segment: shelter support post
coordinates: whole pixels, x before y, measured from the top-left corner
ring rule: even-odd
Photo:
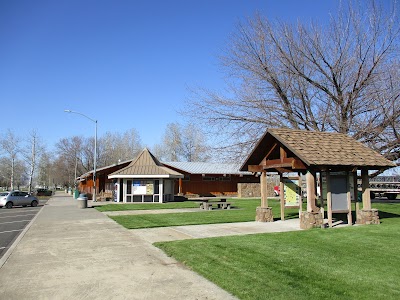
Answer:
[[[331,185],[331,181],[330,172],[328,171],[327,170],[326,175],[327,185],[326,183],[327,191],[327,203],[328,219],[328,223],[329,227],[332,227],[332,198]]]
[[[301,173],[298,173],[299,183],[300,189],[299,206],[299,219],[301,216],[303,203],[302,194],[303,196],[302,186],[302,182]]]
[[[319,175],[319,184],[320,194],[319,198],[320,202],[320,207],[323,208],[324,208],[325,205],[324,200],[324,192],[325,194],[324,188],[322,172],[320,172]]]
[[[361,172],[362,182],[362,195],[363,209],[371,209],[371,200],[370,196],[369,183],[368,170],[364,170],[364,168]]]
[[[351,190],[350,177],[350,173],[348,172],[346,172],[347,182],[347,200],[348,212],[347,217],[348,221],[348,225],[352,225],[352,214],[351,197]]]
[[[320,210],[316,207],[316,200],[315,189],[316,191],[315,184],[315,173],[310,171],[307,171],[306,177],[307,195],[307,211],[310,212],[316,212]]]
[[[281,173],[280,175],[280,200],[281,216],[281,220],[284,221],[285,219],[285,203],[284,186],[283,177]]]
[[[261,207],[268,207],[267,190],[267,180],[266,173],[264,170],[261,174],[260,178],[261,194]]]
[[[359,209],[359,205],[358,190],[357,169],[352,172],[353,176],[353,185],[354,193],[355,209],[356,215]]]
[[[362,197],[363,207],[362,209],[357,211],[357,224],[380,224],[379,218],[378,211],[377,209],[372,209],[371,206],[371,202],[369,185],[369,181],[368,170],[363,169],[361,172],[362,186]]]
[[[179,183],[178,190],[179,188],[178,195],[182,195],[182,178],[179,178]]]
[[[315,204],[316,199],[315,190],[316,192],[315,185],[315,172],[307,171],[306,177],[307,193],[307,209],[305,212],[301,212],[300,217],[300,229],[307,229],[315,227],[323,227],[323,216],[320,209]]]
[[[272,209],[271,207],[268,207],[268,202],[267,195],[268,197],[267,190],[267,180],[266,171],[262,171],[261,174],[260,178],[261,194],[261,206],[256,208],[256,221],[265,222],[273,222],[273,218]]]

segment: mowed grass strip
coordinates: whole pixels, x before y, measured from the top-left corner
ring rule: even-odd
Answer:
[[[400,299],[400,263],[398,257],[400,246],[400,205],[377,204],[373,206],[380,210],[382,224],[349,227],[325,230],[321,229],[293,232],[201,239],[156,243],[156,246],[229,292],[241,299]]]
[[[138,210],[143,210],[166,209],[189,208],[198,208],[199,204],[193,201],[186,201],[182,202],[159,203],[143,203],[121,204],[109,204],[95,207],[99,212],[111,211],[115,211]]]
[[[260,205],[260,199],[231,199],[227,201],[233,203],[233,209],[227,210],[218,209],[218,210],[194,212],[186,213],[152,214],[113,216],[109,216],[114,220],[121,225],[129,229],[176,226],[208,224],[224,223],[243,222],[254,221],[256,207]],[[274,218],[280,218],[279,204],[278,200],[271,200],[270,204],[278,214]],[[298,217],[298,210],[294,209],[287,209],[287,217]]]

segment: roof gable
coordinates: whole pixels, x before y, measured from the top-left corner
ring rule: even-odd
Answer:
[[[174,177],[176,178],[183,177],[183,175],[165,166],[146,148],[127,166],[109,175],[109,178],[119,178],[133,176],[137,177],[139,176],[143,176],[150,177],[148,176],[159,177]]]
[[[242,166],[240,170],[247,170],[249,165],[256,165],[260,164],[267,154],[267,150],[276,142],[299,158],[303,163],[309,167],[354,167],[367,168],[373,170],[390,168],[396,165],[378,153],[352,138],[344,134],[336,133],[310,131],[286,129],[270,129],[265,133]]]

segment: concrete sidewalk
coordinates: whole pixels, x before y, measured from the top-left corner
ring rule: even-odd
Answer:
[[[139,236],[140,232],[135,233],[125,229],[95,209],[78,209],[74,199],[62,193],[56,193],[42,210],[0,270],[0,299],[209,299],[235,299],[234,297],[207,280],[167,256],[159,249],[151,245],[150,240]]]

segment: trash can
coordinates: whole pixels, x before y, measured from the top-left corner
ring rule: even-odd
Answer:
[[[87,204],[88,198],[86,194],[79,194],[79,197],[77,198],[78,208],[84,209],[82,208],[87,208]]]
[[[74,199],[77,199],[78,198],[80,194],[78,189],[75,189],[74,192]]]

